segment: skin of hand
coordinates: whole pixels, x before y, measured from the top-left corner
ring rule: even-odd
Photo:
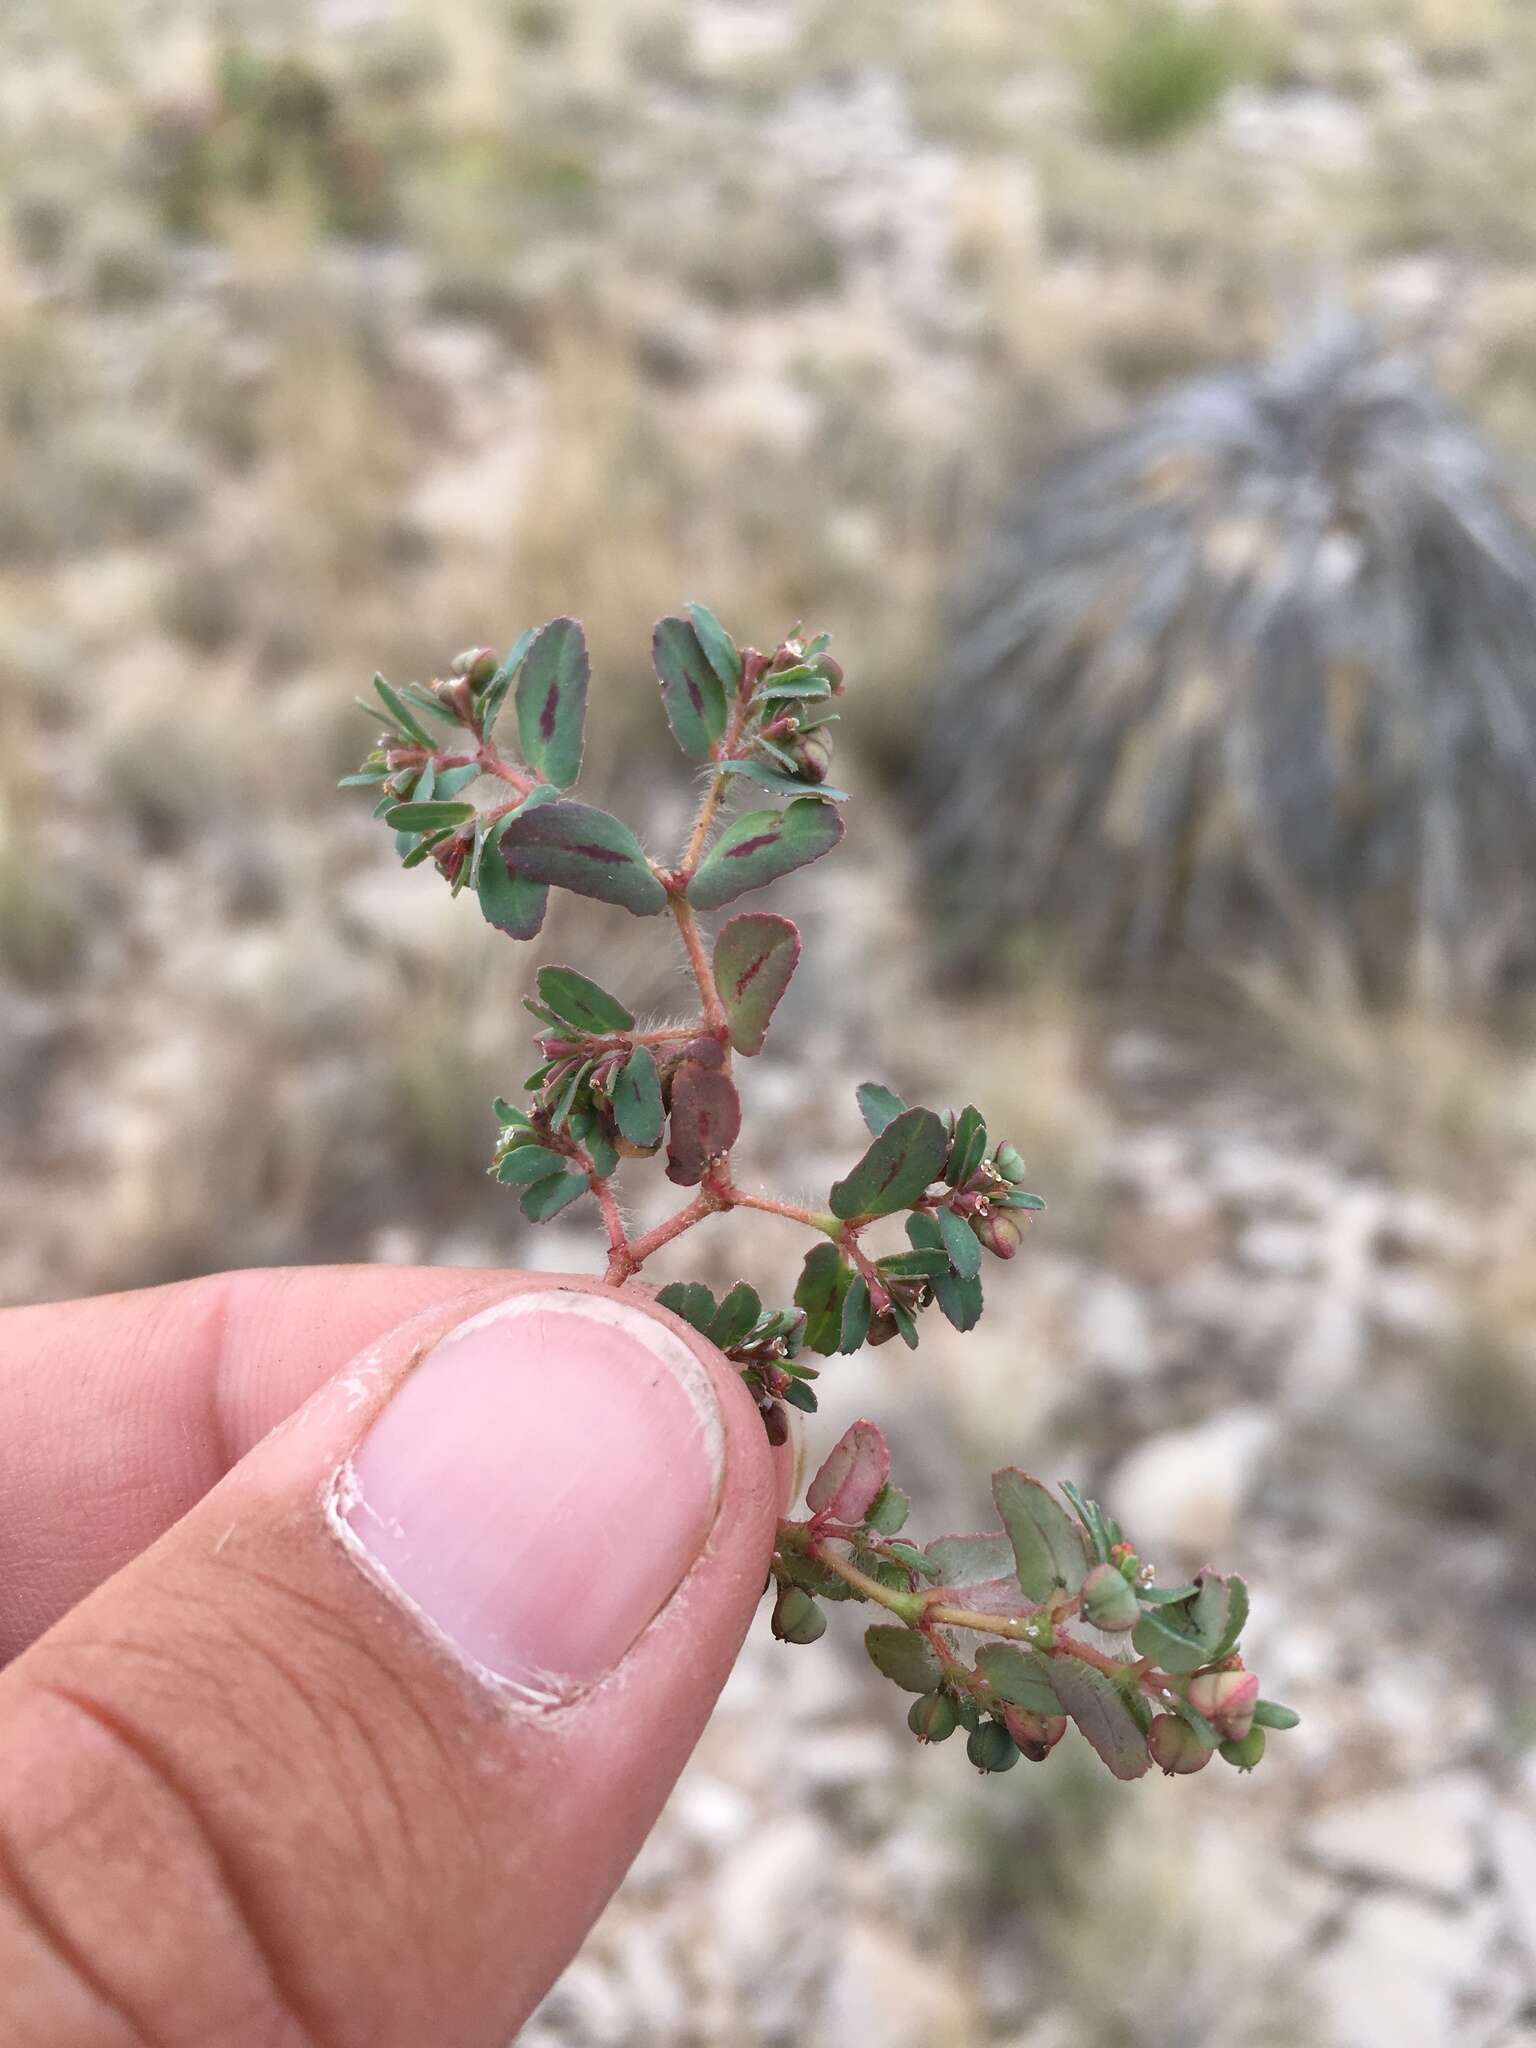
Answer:
[[[502,2048],[567,1962],[641,1844],[706,1721],[760,1596],[789,1470],[728,1363],[638,1286],[616,1292],[587,1279],[430,1269],[313,1268],[230,1274],[137,1293],[0,1312],[0,2041],[24,2048]]]

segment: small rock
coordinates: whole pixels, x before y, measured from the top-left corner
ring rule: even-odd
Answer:
[[[1468,1772],[1340,1802],[1324,1810],[1308,1827],[1302,1843],[1314,1859],[1339,1873],[1420,1890],[1446,1901],[1461,1901],[1470,1891],[1477,1874],[1480,1826],[1487,1812],[1488,1792],[1484,1781]]]
[[[1085,1364],[1122,1380],[1146,1377],[1154,1365],[1153,1340],[1145,1308],[1136,1290],[1120,1277],[1106,1273],[1087,1284],[1077,1307],[1077,1337]]]
[[[1105,1489],[1105,1497],[1115,1503],[1115,1514],[1151,1555],[1169,1547],[1197,1561],[1219,1554],[1228,1544],[1235,1523],[1247,1499],[1258,1463],[1272,1438],[1273,1422],[1257,1407],[1237,1407],[1217,1414],[1197,1426],[1152,1438],[1126,1457]]]
[[[848,1930],[829,1981],[820,2024],[814,2037],[818,2048],[843,2048],[850,2043],[878,2044],[878,2048],[929,2048],[934,2041],[957,2037],[967,2001],[964,1984],[879,1927],[860,1920]]]
[[[1337,1939],[1305,1974],[1304,1984],[1331,2023],[1324,2036],[1333,2048],[1448,2048],[1467,2037],[1458,2024],[1457,2008],[1460,1992],[1476,1983],[1484,1968],[1488,1924],[1483,1916],[1449,1913],[1408,1899],[1383,1895],[1362,1900]]]
[[[1528,1812],[1517,1806],[1501,1806],[1491,1817],[1490,1846],[1495,1872],[1513,1929],[1524,1952],[1530,1977],[1536,1985],[1536,1822]]]

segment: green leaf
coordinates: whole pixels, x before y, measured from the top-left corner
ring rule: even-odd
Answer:
[[[901,1626],[877,1624],[866,1630],[865,1645],[872,1662],[881,1673],[904,1690],[918,1694],[930,1692],[943,1682],[943,1668],[935,1651],[924,1635],[913,1629]]]
[[[725,687],[711,663],[692,622],[671,615],[658,621],[653,629],[653,664],[660,683],[666,717],[678,744],[691,759],[707,759],[715,742],[723,735],[728,720]]]
[[[688,602],[686,607],[697,639],[712,669],[727,690],[733,690],[739,685],[742,675],[741,656],[733,640],[710,610],[698,602]]]
[[[831,1355],[839,1351],[844,1303],[853,1274],[834,1244],[823,1240],[812,1246],[806,1255],[793,1297],[795,1304],[806,1312],[805,1347],[822,1355]]]
[[[954,1277],[934,1281],[934,1295],[941,1312],[955,1329],[963,1333],[972,1330],[979,1321],[984,1308],[983,1283],[978,1273],[967,1280]]]
[[[655,1059],[648,1046],[637,1046],[618,1073],[613,1089],[612,1111],[620,1133],[630,1144],[649,1150],[660,1142],[664,1119],[663,1105]]]
[[[500,852],[500,835],[508,819],[492,829],[480,861],[476,893],[484,917],[495,928],[517,939],[531,939],[541,930],[547,909],[548,887],[510,872]]]
[[[608,1179],[618,1166],[618,1154],[606,1130],[594,1120],[592,1127],[585,1133],[582,1140],[594,1171],[600,1179]]]
[[[1105,1517],[1097,1502],[1086,1499],[1074,1484],[1063,1481],[1060,1490],[1082,1522],[1097,1562],[1108,1562],[1111,1542]]]
[[[856,1272],[851,1278],[843,1303],[837,1349],[844,1354],[856,1353],[867,1339],[871,1318],[872,1306],[869,1288],[862,1274]]]
[[[848,801],[848,792],[823,782],[814,782],[810,778],[781,771],[755,759],[724,762],[720,772],[725,775],[746,777],[773,794],[801,797],[811,794],[834,803]]]
[[[1164,1670],[1177,1676],[1192,1673],[1211,1660],[1207,1647],[1169,1619],[1187,1612],[1180,1608],[1164,1608],[1152,1613],[1145,1609],[1132,1634],[1132,1643],[1139,1655],[1147,1657]]]
[[[887,1547],[891,1557],[910,1571],[927,1578],[935,1577],[935,1571],[922,1552],[909,1542],[890,1542]],[[868,1526],[870,1517],[865,1519]]]
[[[688,887],[688,900],[697,909],[714,910],[824,856],[843,837],[843,821],[833,805],[806,796],[789,804],[783,811],[754,811],[734,819],[704,859]]]
[[[736,915],[723,926],[714,942],[713,969],[735,1049],[748,1057],[761,1051],[773,1012],[788,986],[800,956],[801,942],[798,929],[789,919],[772,913],[755,912]]]
[[[1013,1208],[1031,1211],[1044,1211],[1047,1205],[1041,1196],[1015,1188],[988,1197],[994,1207]]]
[[[583,629],[576,620],[560,616],[538,631],[525,655],[517,681],[515,699],[520,749],[524,760],[541,779],[563,790],[575,783],[581,767],[590,665]]]
[[[1051,1659],[1053,1687],[1061,1706],[1115,1776],[1127,1782],[1143,1776],[1152,1762],[1142,1730],[1119,1685],[1105,1673],[1075,1657],[1067,1655]]]
[[[661,1289],[656,1297],[659,1303],[670,1310],[702,1334],[706,1332],[716,1313],[716,1304],[712,1291],[701,1283],[674,1282]]]
[[[519,1128],[531,1128],[531,1121],[526,1114],[499,1096],[493,1100],[493,1112],[501,1125]]]
[[[551,1113],[551,1124],[557,1131],[567,1123],[576,1107],[578,1098],[586,1087],[595,1063],[588,1061],[578,1065],[565,1082],[559,1097]]]
[[[586,1035],[597,1036],[626,1032],[634,1027],[635,1018],[617,999],[577,971],[562,965],[541,968],[536,980],[540,1000],[556,1018]]]
[[[499,845],[510,871],[532,882],[569,888],[573,892],[624,907],[637,916],[656,915],[666,908],[667,895],[633,834],[617,819],[600,809],[564,799],[524,806],[507,818]]]
[[[1026,1600],[1017,1580],[1013,1550],[1004,1531],[971,1535],[944,1537],[927,1544],[926,1554],[939,1583],[952,1591],[950,1604],[989,1614],[1024,1619],[1036,1612],[1037,1603]]]
[[[509,1185],[528,1184],[564,1171],[568,1162],[563,1155],[535,1143],[513,1149],[499,1161],[494,1176],[498,1182]]]
[[[889,1538],[897,1534],[905,1524],[910,1506],[909,1498],[902,1489],[887,1483],[866,1514],[866,1526],[877,1533]],[[923,1568],[928,1576],[935,1575],[934,1569],[925,1559]]]
[[[948,1258],[943,1252],[921,1249],[881,1256],[876,1262],[878,1270],[883,1274],[896,1278],[910,1278],[933,1279],[947,1275],[950,1270]]]
[[[1037,1714],[1056,1715],[1062,1710],[1050,1677],[1052,1660],[1009,1643],[988,1643],[978,1652],[976,1660],[978,1669],[999,1699]]]
[[[475,815],[473,806],[467,803],[446,801],[442,802],[407,802],[394,806],[384,814],[386,823],[399,832],[414,833],[452,829],[466,822]]]
[[[430,855],[435,847],[451,835],[449,829],[440,829],[414,841],[409,834],[397,834],[397,851],[401,851],[403,868],[410,869],[422,864]]]
[[[754,1329],[761,1313],[761,1301],[756,1291],[746,1281],[740,1281],[726,1294],[704,1334],[722,1351],[729,1351]]]
[[[529,1221],[540,1222],[548,1220],[588,1190],[587,1176],[577,1172],[563,1172],[536,1182],[526,1189],[521,1202],[522,1211]]]
[[[968,1105],[956,1119],[954,1135],[944,1177],[952,1186],[963,1187],[976,1172],[987,1153],[987,1130],[980,1113],[973,1105]]]
[[[1212,1662],[1218,1662],[1230,1655],[1236,1648],[1249,1615],[1249,1598],[1245,1582],[1234,1574],[1226,1580],[1229,1598],[1226,1624],[1219,1637],[1212,1655]]]
[[[535,637],[534,629],[527,629],[519,637],[487,684],[477,706],[482,730],[486,737],[490,736],[506,696]]]
[[[462,790],[480,778],[483,772],[477,763],[469,763],[457,768],[440,770],[435,777],[434,794],[437,798],[446,799],[457,797]]]
[[[672,1077],[666,1174],[677,1186],[699,1186],[712,1162],[729,1152],[740,1134],[741,1102],[732,1079],[721,1067],[711,1067],[689,1058],[679,1065]]]
[[[430,749],[436,744],[427,731],[422,727],[401,698],[384,679],[380,673],[373,676],[373,686],[390,717],[405,735],[417,744]]]
[[[1254,1725],[1277,1731],[1291,1730],[1299,1724],[1300,1716],[1294,1709],[1261,1698],[1256,1704],[1253,1717]]]
[[[907,1109],[907,1103],[893,1091],[879,1083],[865,1082],[856,1089],[856,1097],[863,1118],[872,1135],[878,1137],[888,1124]]]
[[[887,1311],[907,1348],[915,1350],[918,1346],[919,1338],[914,1315],[898,1298],[892,1297]]]
[[[386,764],[375,769],[363,771],[345,776],[339,780],[336,786],[342,788],[361,786],[373,786],[389,779],[391,772]]]
[[[791,1379],[783,1388],[780,1397],[804,1412],[809,1413],[817,1412],[818,1403],[816,1395],[812,1388],[800,1381]]]
[[[919,1108],[904,1111],[889,1122],[850,1173],[832,1187],[828,1204],[833,1214],[841,1219],[890,1214],[912,1206],[940,1174],[948,1148],[948,1138],[940,1118],[930,1110]]]
[[[965,1219],[949,1208],[940,1208],[934,1212],[935,1221],[942,1238],[945,1251],[956,1274],[962,1280],[974,1279],[980,1270],[982,1254],[980,1241]]]
[[[1075,1595],[1081,1585],[1087,1569],[1086,1546],[1078,1525],[1044,1486],[1016,1469],[1005,1468],[993,1475],[993,1495],[1014,1551],[1016,1572],[1022,1592],[1033,1601],[1045,1601],[1058,1586]]]
[[[831,697],[830,680],[803,664],[795,668],[776,672],[768,676],[752,693],[752,704],[817,700]]]

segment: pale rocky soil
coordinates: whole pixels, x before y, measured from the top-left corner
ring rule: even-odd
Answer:
[[[0,261],[0,368],[45,411],[32,435],[5,415],[11,498],[31,519],[0,563],[0,1298],[25,1299],[315,1255],[590,1267],[592,1239],[568,1220],[532,1241],[482,1178],[489,1096],[516,1078],[523,962],[388,852],[329,786],[366,737],[347,701],[370,668],[424,674],[456,646],[567,607],[587,615],[609,680],[593,786],[661,837],[687,809],[682,781],[661,782],[638,650],[654,612],[695,591],[760,635],[803,610],[835,627],[855,682],[846,773],[859,793],[848,851],[785,894],[804,915],[808,952],[780,1040],[752,1077],[753,1168],[778,1186],[823,1186],[859,1145],[851,1087],[870,1072],[943,1101],[958,1075],[1019,1139],[1051,1204],[974,1340],[838,1366],[812,1444],[861,1411],[888,1421],[919,1533],[984,1515],[988,1465],[1012,1459],[1098,1490],[1170,1571],[1214,1559],[1254,1585],[1253,1661],[1305,1720],[1255,1775],[1114,1788],[1083,1758],[977,1782],[955,1746],[918,1754],[843,1613],[810,1652],[753,1635],[698,1757],[620,1897],[525,2037],[540,2048],[636,2043],[1137,2048],[1182,2044],[1499,2048],[1536,2041],[1536,1697],[1530,1584],[1536,1428],[1529,1060],[1468,1033],[1396,1039],[1308,1015],[1262,1024],[1230,994],[1112,1005],[1041,991],[940,1017],[885,771],[914,743],[935,601],[1002,474],[1155,383],[1271,333],[1299,276],[1437,328],[1444,374],[1519,453],[1536,443],[1529,337],[1536,259],[1522,199],[1530,33],[1495,6],[1264,6],[1285,54],[1179,145],[1144,159],[1086,139],[1067,7],[796,8],[769,0],[582,12],[580,151],[598,176],[595,207],[494,225],[471,179],[424,179],[401,237],[362,254],[316,238],[285,209],[232,209],[226,233],[173,247],[113,171],[147,103],[207,89],[209,24],[200,8],[19,10],[0,30],[0,146],[13,193],[56,184],[76,210],[59,253]],[[441,37],[446,71],[424,92],[443,122],[516,124],[561,59],[526,57],[511,84],[494,9],[295,5],[270,12],[344,76],[375,31]],[[565,916],[549,945],[664,1012],[681,983],[606,917]],[[720,1235],[679,1267],[785,1285],[794,1244]]]

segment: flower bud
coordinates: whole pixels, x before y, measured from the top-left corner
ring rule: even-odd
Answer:
[[[826,780],[832,760],[832,744],[830,739],[820,728],[810,732],[797,735],[790,742],[787,750],[795,761],[800,774],[806,780],[818,784]]]
[[[1020,1751],[1005,1727],[998,1721],[986,1720],[968,1737],[967,1754],[970,1761],[980,1772],[989,1773],[1005,1771],[1013,1767],[1019,1759]]]
[[[1258,1675],[1242,1670],[1226,1669],[1199,1673],[1190,1682],[1187,1695],[1191,1706],[1208,1719],[1223,1737],[1239,1743],[1250,1731],[1259,1694]]]
[[[985,1215],[976,1215],[971,1218],[971,1227],[985,1249],[1004,1261],[1012,1259],[1018,1250],[1021,1240],[1021,1233],[1017,1225],[1006,1212],[995,1212]]]
[[[1147,1745],[1153,1761],[1167,1775],[1189,1775],[1204,1769],[1213,1753],[1206,1749],[1193,1728],[1179,1715],[1164,1713],[1153,1718],[1147,1737]]]
[[[1005,1141],[998,1146],[993,1156],[994,1164],[1006,1180],[1014,1184],[1022,1183],[1026,1175],[1025,1162],[1016,1147],[1010,1142]]]
[[[1139,1618],[1139,1607],[1135,1591],[1114,1564],[1100,1562],[1087,1573],[1081,1588],[1081,1611],[1086,1621],[1107,1632],[1116,1633],[1134,1628]]]
[[[790,1585],[781,1587],[772,1612],[771,1626],[774,1636],[781,1641],[797,1644],[809,1644],[819,1639],[826,1629],[826,1616],[812,1596],[801,1588]]]
[[[433,685],[433,693],[440,703],[462,723],[469,723],[472,718],[474,709],[473,691],[468,681],[461,677],[436,680]]]
[[[865,1342],[870,1346],[877,1346],[887,1343],[898,1335],[898,1325],[894,1316],[889,1310],[884,1310],[872,1314]]]
[[[954,1703],[948,1694],[939,1689],[921,1696],[913,1702],[908,1714],[908,1726],[921,1743],[943,1742],[955,1731],[959,1719]]]
[[[499,665],[495,651],[487,647],[474,647],[464,651],[455,657],[451,665],[452,676],[463,679],[473,688],[483,687],[489,681]]]
[[[1266,1744],[1266,1736],[1263,1728],[1255,1726],[1240,1740],[1228,1739],[1221,1744],[1219,1752],[1223,1760],[1244,1772],[1250,1772],[1263,1757]]]
[[[833,696],[842,694],[844,685],[844,671],[840,662],[829,653],[824,652],[816,657],[812,667],[830,683]]]

